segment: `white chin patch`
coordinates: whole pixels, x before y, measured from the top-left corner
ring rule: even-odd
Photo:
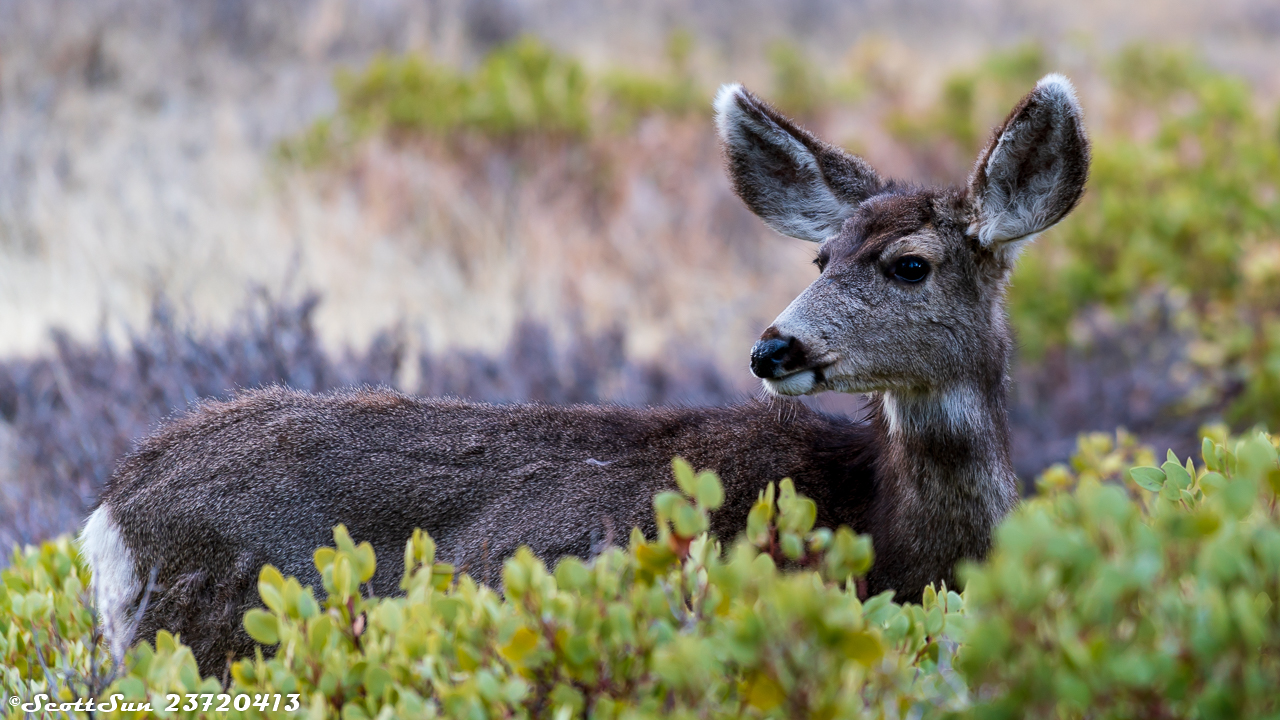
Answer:
[[[815,373],[811,370],[806,370],[778,379],[763,379],[763,384],[767,391],[776,395],[793,396],[803,395],[811,391],[815,385]]]

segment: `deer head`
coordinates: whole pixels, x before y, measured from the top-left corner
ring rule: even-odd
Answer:
[[[781,313],[752,349],[751,368],[771,393],[800,396],[828,390],[848,392],[892,391],[899,395],[931,395],[958,387],[1002,389],[1010,341],[1003,306],[1004,290],[1021,247],[1064,217],[1081,198],[1088,171],[1089,147],[1078,102],[1066,77],[1047,75],[1015,108],[980,155],[965,187],[928,188],[882,179],[865,161],[817,138],[738,85],[723,86],[716,99],[717,124],[734,190],[755,213],[778,232],[820,244],[815,261],[821,275]]]

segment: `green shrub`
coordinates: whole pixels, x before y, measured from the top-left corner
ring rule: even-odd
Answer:
[[[805,541],[798,558],[819,564],[821,572],[779,573],[772,558],[745,541],[724,559],[705,533],[706,512],[720,495],[718,480],[707,473],[691,488],[699,499],[666,492],[655,500],[663,529],[654,543],[633,534],[629,549],[609,549],[590,564],[569,557],[551,572],[525,549],[504,565],[505,598],[464,578],[451,588],[452,569],[434,562],[434,544],[421,533],[408,544],[404,599],[361,598],[359,584],[373,575],[374,561],[368,545],[354,546],[340,527],[335,533],[338,549],[317,552],[328,598],[321,608],[295,583],[265,568],[259,585],[270,610],[246,615],[246,624],[260,641],[281,643],[276,658],[239,661],[232,670],[238,686],[249,692],[300,692],[346,717],[373,717],[389,706],[401,717],[440,713],[454,718],[505,715],[621,717],[694,716],[736,717],[772,714],[833,717],[861,713],[888,700],[912,700],[912,660],[945,630],[943,608],[935,604],[932,617],[893,606],[887,596],[860,604],[851,583],[829,581],[870,567],[869,546],[845,530],[835,534],[811,531],[813,510],[785,484],[775,506],[762,500],[756,512],[760,530]]]
[[[1028,292],[1014,291],[1011,308],[1023,335],[1043,346],[1049,328],[1064,328],[1077,309],[1096,302],[1121,310],[1146,289],[1160,286],[1188,293],[1203,310],[1207,326],[1251,321],[1216,309],[1224,304],[1236,310],[1274,308],[1276,297],[1262,297],[1280,268],[1263,268],[1251,252],[1275,246],[1280,239],[1280,206],[1274,195],[1280,172],[1280,148],[1248,87],[1241,80],[1212,71],[1184,57],[1134,48],[1120,56],[1113,73],[1115,90],[1128,99],[1120,123],[1125,132],[1098,133],[1088,197],[1041,252],[1031,253],[1014,283],[1027,285]],[[1152,123],[1153,129],[1139,134],[1132,124]],[[1205,327],[1211,335],[1220,335],[1221,328]],[[1044,296],[1059,296],[1055,302],[1044,303]]]
[[[14,695],[29,701],[37,692],[48,692],[52,679],[67,675],[82,677],[87,683],[103,675],[109,660],[94,634],[96,619],[87,601],[88,574],[69,538],[62,538],[14,552],[10,565],[0,573],[0,675],[3,681],[4,701]],[[106,684],[87,687],[66,687],[68,698],[71,693],[100,691]]]
[[[698,109],[710,111],[710,103],[698,86],[690,66],[690,58],[694,43],[693,35],[687,31],[675,31],[668,37],[666,52],[668,71],[657,76],[623,69],[614,69],[604,74],[601,83],[612,125],[625,131],[643,116],[654,114],[685,116]]]
[[[1199,465],[1170,458],[1160,467],[1130,467],[1152,456],[1126,435],[1084,437],[1071,465],[1052,468],[1039,479],[1043,495],[1028,501],[1000,526],[989,561],[965,568],[966,596],[929,589],[922,604],[895,605],[889,593],[859,601],[856,587],[872,560],[868,538],[813,527],[816,508],[786,481],[761,493],[742,538],[729,549],[706,535],[707,517],[723,500],[718,478],[676,462],[679,489],[654,498],[660,532],[652,541],[633,533],[628,548],[611,548],[590,562],[567,557],[552,571],[525,549],[504,564],[505,598],[436,561],[434,543],[420,531],[406,545],[403,596],[377,599],[364,591],[378,561],[367,543],[355,544],[342,527],[335,529],[335,547],[316,551],[325,600],[268,566],[259,577],[263,608],[245,614],[246,630],[276,654],[239,660],[230,669],[228,695],[295,696],[307,717],[978,717],[1277,717],[1280,704],[1280,516],[1275,505],[1280,479],[1274,440],[1261,434],[1236,442],[1213,428]],[[65,700],[89,694],[167,707],[166,694],[207,694],[216,709],[219,680],[199,677],[191,652],[167,632],[134,648],[118,678],[109,673],[83,594],[86,571],[66,538],[16,553],[0,591],[0,646],[5,694],[28,702],[41,691]],[[283,716],[269,705],[224,713],[199,709],[178,716]],[[150,716],[117,708],[112,717]]]
[[[1048,70],[1048,61],[1042,48],[1035,44],[1024,44],[1006,51],[994,53],[976,68],[953,74],[944,81],[940,96],[932,109],[922,114],[915,111],[898,110],[889,114],[886,125],[895,136],[932,154],[945,154],[953,157],[958,168],[965,169],[988,139],[991,125],[999,120]]]
[[[772,85],[769,101],[786,113],[800,119],[810,118],[823,108],[831,104],[831,91],[822,73],[806,55],[803,48],[787,41],[780,40],[770,43],[767,49],[767,57],[772,73]]]
[[[376,598],[362,592],[378,561],[368,543],[355,544],[341,525],[335,531],[335,548],[320,548],[314,558],[323,578],[325,600],[268,566],[262,570],[258,588],[266,608],[247,612],[244,626],[257,641],[277,648],[274,657],[243,658],[231,667],[229,693],[298,695],[308,716],[353,718],[400,716],[674,717],[895,716],[912,706],[960,707],[959,680],[946,668],[958,637],[962,599],[952,591],[930,592],[923,605],[898,606],[888,593],[861,602],[856,581],[872,564],[870,541],[845,530],[814,529],[815,504],[796,494],[789,480],[768,487],[751,511],[747,535],[726,553],[706,532],[708,514],[724,500],[718,478],[677,460],[675,467],[680,492],[661,493],[654,501],[661,531],[652,542],[633,532],[629,547],[609,549],[589,563],[567,557],[552,571],[525,549],[504,566],[505,598],[436,561],[434,542],[420,531],[407,543],[402,597]],[[61,674],[33,669],[32,647],[44,648],[45,655],[93,644],[88,613],[80,601],[85,571],[66,540],[20,553],[4,580],[10,588],[40,583],[41,597],[62,603],[57,610],[16,600],[25,617],[58,624],[64,614],[78,619],[55,632],[30,634],[16,628],[15,593],[7,594],[4,615],[9,623],[5,660],[26,659],[6,676],[5,691],[27,700],[40,691],[71,698],[65,675],[89,672],[84,652],[69,657]],[[127,672],[99,694],[166,707],[166,694],[219,693],[218,680],[199,677],[190,651],[163,631],[153,647],[143,642],[130,652]],[[272,714],[253,707],[228,713],[233,717]],[[217,714],[201,710],[177,715]]]
[[[1170,456],[1161,467],[1116,468],[1105,451],[1075,472],[1059,466],[1041,479],[1045,495],[1029,502],[998,528],[996,548],[987,562],[966,572],[969,631],[957,661],[978,699],[970,713],[977,717],[1103,717],[1255,718],[1280,716],[1280,611],[1280,517],[1275,509],[1280,477],[1274,440],[1258,435],[1225,447],[1206,437],[1201,466]]]
[[[329,158],[336,149],[374,133],[385,132],[393,136],[442,135],[470,129],[489,137],[508,139],[530,134],[581,138],[589,129],[587,79],[578,61],[557,54],[538,40],[526,36],[490,52],[472,73],[462,73],[418,55],[376,57],[362,72],[339,71],[333,81],[340,100],[337,114],[319,119],[298,137],[282,142],[277,151],[284,160],[312,166]]]

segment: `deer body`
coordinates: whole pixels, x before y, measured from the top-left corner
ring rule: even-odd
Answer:
[[[228,657],[253,652],[240,617],[257,603],[257,571],[267,563],[318,587],[312,554],[342,522],[356,541],[370,540],[380,561],[372,583],[379,594],[397,591],[405,542],[416,527],[433,535],[441,557],[483,581],[497,584],[502,561],[524,544],[549,561],[568,554],[588,557],[637,528],[653,535],[651,497],[671,485],[669,463],[676,454],[721,474],[726,505],[712,516],[713,532],[727,540],[743,527],[750,507],[766,483],[786,476],[818,503],[820,524],[871,533],[877,558],[867,581],[871,593],[893,588],[901,599],[917,599],[930,581],[953,584],[956,561],[985,556],[994,527],[1017,500],[1004,402],[1010,341],[1002,298],[1018,245],[1065,216],[1081,194],[1089,156],[1076,103],[1066,80],[1050,75],[1016,108],[982,156],[966,189],[928,190],[882,181],[864,162],[814,138],[738,86],[726,86],[717,99],[718,124],[735,190],[762,219],[782,232],[822,243],[817,261],[822,275],[784,311],[753,348],[751,367],[770,393],[784,397],[830,390],[870,393],[869,416],[863,423],[827,416],[783,399],[707,409],[592,406],[490,405],[414,398],[386,390],[356,390],[320,396],[273,388],[202,406],[143,441],[114,474],[80,537],[106,634],[117,656],[134,637],[151,638],[159,628],[181,633],[205,674],[219,674]],[[139,618],[145,583],[154,569],[155,589]]]

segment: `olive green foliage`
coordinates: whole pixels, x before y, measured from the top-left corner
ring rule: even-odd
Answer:
[[[957,662],[978,701],[970,711],[976,717],[1103,718],[1280,718],[1280,556],[1280,516],[1275,505],[1280,479],[1275,441],[1261,434],[1231,442],[1204,438],[1201,464],[1170,456],[1161,466],[1124,469],[1132,447],[1113,447],[1104,435],[1086,439],[1072,469],[1058,466],[1041,478],[1042,496],[1027,503],[999,528],[995,549],[988,562],[965,573],[969,628]]]
[[[336,152],[368,136],[384,133],[395,138],[451,135],[467,131],[485,138],[510,141],[528,137],[582,139],[599,124],[626,131],[647,114],[682,116],[700,108],[710,111],[709,101],[696,82],[689,63],[694,41],[690,33],[677,31],[667,39],[667,71],[656,74],[617,69],[591,79],[576,59],[558,53],[530,36],[493,49],[472,72],[463,72],[422,55],[381,56],[360,71],[340,70],[333,81],[339,97],[337,113],[321,118],[297,136],[282,142],[277,149],[281,159],[306,166],[317,165],[333,158]]]
[[[1093,119],[1095,148],[1088,198],[1038,252],[1029,253],[1014,282],[1027,289],[1015,289],[1010,306],[1023,338],[1040,346],[1053,340],[1080,308],[1097,302],[1121,312],[1142,292],[1156,287],[1189,295],[1200,331],[1216,349],[1209,359],[1238,367],[1240,376],[1249,378],[1249,393],[1238,410],[1250,419],[1275,422],[1280,401],[1276,357],[1280,350],[1276,326],[1280,269],[1280,203],[1276,195],[1280,178],[1280,144],[1275,121],[1259,110],[1248,86],[1241,80],[1211,70],[1183,56],[1136,47],[1120,55],[1112,65],[1113,91],[1124,101],[1107,127],[1106,118]]]
[[[576,59],[557,53],[535,38],[525,37],[491,51],[473,72],[463,72],[422,55],[380,56],[360,71],[341,70],[333,81],[339,97],[337,112],[319,119],[301,133],[279,144],[278,153],[283,160],[308,167],[334,159],[336,152],[371,135],[383,134],[402,139],[424,136],[446,136],[464,132],[503,141],[552,137],[579,141],[600,128],[627,133],[642,118],[657,115],[680,118],[699,112],[709,117],[711,90],[697,80],[692,62],[696,42],[690,32],[678,29],[667,38],[664,69],[655,73],[617,67],[590,78]],[[798,46],[779,41],[770,45],[766,55],[773,74],[773,98],[785,111],[808,118],[830,105],[833,99],[851,99],[857,94],[855,82],[827,79]]]
[[[730,549],[707,535],[708,515],[724,501],[719,479],[677,460],[674,467],[678,488],[654,498],[659,530],[652,542],[633,531],[628,548],[610,548],[589,562],[566,557],[552,571],[525,549],[505,563],[504,597],[435,560],[434,542],[419,530],[406,545],[402,597],[376,598],[366,592],[377,561],[368,543],[355,544],[341,525],[334,531],[335,547],[316,551],[325,600],[267,565],[257,584],[265,608],[247,612],[244,628],[275,655],[238,660],[230,670],[228,694],[299,696],[308,717],[795,717],[898,717],[912,707],[962,707],[965,695],[948,663],[962,631],[962,600],[955,592],[930,590],[923,605],[897,606],[888,593],[860,601],[857,580],[873,563],[869,538],[814,527],[815,504],[796,494],[789,479],[768,487],[751,510],[748,533]],[[49,656],[66,648],[79,651],[64,662],[64,670],[88,672],[84,647],[93,645],[89,615],[82,602],[85,570],[66,539],[21,554],[5,575],[6,661],[16,668],[6,676],[5,692],[28,700],[36,691],[74,698],[64,673],[50,673],[31,661],[36,647]],[[123,694],[130,701],[150,700],[153,708],[165,707],[167,694],[219,694],[218,680],[199,677],[190,651],[163,631],[152,646],[142,642],[130,652],[126,672],[98,695]],[[226,713],[233,717],[273,715],[255,706]],[[59,630],[27,631],[31,619]],[[200,708],[177,715],[223,715]],[[13,590],[34,587],[28,599]],[[111,716],[146,716],[116,710]]]
[[[656,75],[621,69],[615,69],[605,74],[600,81],[606,112],[613,127],[625,131],[642,117],[657,113],[674,116],[688,115],[697,109],[709,109],[709,103],[705,94],[698,85],[692,71],[691,54],[694,48],[694,38],[688,31],[676,31],[669,36],[666,49],[667,72]]]
[[[1004,52],[995,53],[974,69],[954,74],[945,80],[935,107],[922,114],[901,109],[891,113],[887,122],[888,129],[899,138],[911,144],[926,146],[931,153],[941,152],[952,156],[962,167],[971,161],[986,140],[989,131],[1047,70],[1049,64],[1042,47],[1029,43]]]
[[[353,545],[342,528],[335,530],[336,548],[316,553],[328,599],[320,606],[297,583],[265,568],[259,586],[269,610],[247,614],[246,626],[259,642],[281,645],[274,659],[241,660],[232,670],[238,686],[251,693],[302,692],[315,706],[350,717],[373,717],[388,707],[401,716],[485,717],[502,715],[621,717],[847,716],[915,700],[936,684],[914,682],[916,656],[933,651],[947,626],[943,600],[913,611],[891,604],[888,594],[861,604],[850,577],[870,567],[870,544],[847,531],[813,531],[813,505],[783,483],[774,504],[772,486],[754,510],[761,548],[744,540],[723,558],[715,541],[706,535],[707,514],[723,497],[717,477],[676,462],[682,493],[664,493],[655,499],[661,532],[653,543],[634,533],[628,549],[610,549],[589,563],[567,557],[552,572],[525,549],[503,567],[505,598],[464,578],[453,584],[452,569],[435,561],[432,540],[420,532],[407,544],[403,599],[361,598],[359,585],[375,571],[369,545]],[[818,572],[779,572],[769,549],[777,537],[799,540],[792,553],[798,561],[811,563]],[[950,608],[961,603],[952,592]]]
[[[283,159],[313,165],[329,158],[334,150],[376,132],[386,132],[399,137],[473,130],[491,138],[512,138],[531,133],[569,137],[583,136],[589,128],[587,78],[578,61],[558,54],[533,38],[526,37],[501,47],[487,55],[475,70],[467,74],[419,55],[380,56],[361,72],[340,71],[333,81],[339,97],[339,110],[334,116],[322,118],[298,137],[282,143],[278,149]]]
[[[860,601],[857,581],[873,562],[869,540],[845,530],[814,529],[815,506],[786,480],[761,492],[742,537],[730,547],[707,535],[708,515],[724,500],[717,476],[675,461],[677,486],[654,499],[659,531],[651,541],[634,532],[627,548],[610,548],[589,562],[567,557],[552,570],[524,549],[503,566],[505,597],[436,560],[434,542],[420,531],[407,543],[401,597],[375,598],[366,589],[378,561],[368,543],[355,544],[341,525],[334,532],[335,546],[315,552],[323,593],[265,566],[257,584],[264,607],[245,614],[245,629],[269,651],[233,663],[225,692],[261,698],[299,696],[299,712],[310,717],[858,717],[1233,718],[1278,717],[1280,676],[1280,476],[1274,439],[1259,433],[1237,441],[1212,428],[1197,462],[1169,457],[1161,466],[1126,434],[1084,436],[1070,466],[1053,467],[1038,480],[1041,492],[1000,525],[989,561],[964,568],[966,594],[929,588],[921,604],[896,605],[888,593]],[[65,700],[91,695],[167,707],[169,694],[218,697],[220,680],[199,677],[191,652],[167,632],[132,649],[119,675],[111,673],[85,602],[86,571],[68,539],[17,552],[0,589],[0,654],[4,695],[29,701],[40,691]],[[177,716],[277,716],[270,704],[219,713],[204,706]],[[102,715],[138,718],[169,713],[117,710]]]
[[[98,644],[94,629],[97,620],[86,601],[88,574],[68,537],[15,551],[9,567],[0,572],[0,675],[6,701],[11,694],[28,700],[38,691],[48,692],[51,677],[75,676],[85,681],[67,689],[69,694],[80,691],[87,695],[106,687],[100,679],[109,673],[105,649]]]
[[[803,52],[802,48],[786,41],[779,40],[770,44],[767,49],[767,56],[773,75],[773,91],[769,97],[769,101],[788,114],[803,119],[811,118],[831,103],[832,97],[831,83]]]

